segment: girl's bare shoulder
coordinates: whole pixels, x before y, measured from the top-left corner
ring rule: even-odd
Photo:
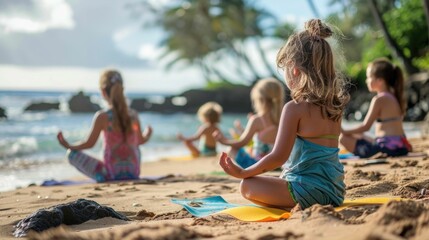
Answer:
[[[103,110],[99,110],[101,111],[97,111],[94,115],[94,120],[93,120],[95,124],[103,127],[103,128],[107,126],[109,119],[109,117],[107,111]]]
[[[109,111],[104,110],[100,110],[96,112],[94,116],[95,119],[106,119],[108,118],[108,114],[107,112]]]
[[[304,101],[298,102],[291,100],[285,104],[284,109],[289,112],[293,112],[297,114],[300,114],[306,112],[311,109],[311,104]]]

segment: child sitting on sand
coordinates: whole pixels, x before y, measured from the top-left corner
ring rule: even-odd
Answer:
[[[70,163],[87,176],[99,182],[103,182],[113,180],[138,179],[140,174],[140,154],[139,145],[143,144],[149,140],[152,130],[149,125],[142,134],[137,112],[128,108],[123,91],[123,81],[120,73],[115,70],[106,70],[101,74],[100,81],[100,89],[103,97],[109,105],[109,109],[99,111],[94,115],[92,128],[86,140],[82,142],[71,145],[65,140],[61,131],[57,135],[58,140],[61,145],[68,149],[67,156]],[[104,161],[101,161],[82,152],[81,150],[92,148],[95,144],[102,131],[104,135],[103,149],[104,147]]]
[[[306,208],[316,204],[339,206],[343,202],[345,193],[344,174],[343,167],[338,158],[338,140],[341,129],[342,113],[349,99],[349,95],[345,89],[345,81],[335,72],[333,55],[330,45],[325,39],[334,34],[329,27],[316,18],[305,23],[305,29],[292,35],[288,40],[285,46],[281,48],[277,56],[277,66],[283,70],[286,84],[290,90],[292,100],[283,106],[277,137],[272,151],[250,167],[244,169],[234,163],[233,159],[223,152],[220,158],[220,165],[229,175],[243,179],[240,188],[243,197],[257,204],[270,207],[291,208],[299,204],[301,208]],[[283,165],[284,169],[280,177],[262,176],[258,175],[277,168]]]
[[[176,136],[179,140],[183,141],[187,148],[190,150],[193,157],[204,156],[214,156],[217,154],[216,147],[216,141],[213,136],[213,132],[220,131],[217,125],[220,121],[222,113],[222,108],[218,103],[214,102],[207,102],[200,107],[197,113],[198,117],[202,124],[194,135],[189,137],[185,137],[180,133]],[[200,139],[199,146],[198,148],[194,146],[193,141],[197,140]]]
[[[251,96],[252,103],[256,114],[250,116],[247,124],[239,139],[227,139],[219,133],[215,134],[216,139],[221,143],[230,147],[228,151],[228,155],[234,157],[237,164],[243,168],[246,168],[254,164],[263,157],[272,151],[278,129],[279,120],[280,118],[281,108],[284,103],[284,89],[282,84],[276,79],[270,78],[259,80],[252,89]],[[253,137],[253,142],[251,155],[245,151],[243,147],[247,145],[252,139]]]
[[[360,157],[366,158],[374,155],[380,152],[390,156],[400,156],[405,155],[411,150],[411,146],[405,137],[405,133],[403,127],[403,118],[406,108],[403,95],[403,87],[404,83],[402,71],[398,66],[394,66],[391,62],[386,59],[378,59],[370,63],[367,69],[367,77],[366,81],[369,91],[377,93],[372,99],[368,112],[362,124],[352,129],[346,130],[342,129],[342,134],[339,142],[349,151]],[[369,130],[374,122],[376,122],[375,135],[375,140],[362,134]]]

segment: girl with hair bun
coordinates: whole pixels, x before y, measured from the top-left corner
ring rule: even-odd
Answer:
[[[334,65],[334,57],[330,44],[325,40],[334,33],[328,26],[317,19],[313,19],[305,23],[305,29],[292,35],[280,50],[277,56],[277,66],[284,71],[285,82],[291,93],[292,100],[285,104],[282,110],[276,139],[274,145],[273,150],[250,167],[244,168],[240,167],[224,152],[220,158],[220,166],[230,175],[242,179],[240,189],[243,197],[257,204],[270,207],[291,208],[298,206],[302,208],[307,208],[314,204],[340,206],[343,202],[345,193],[344,174],[343,166],[339,161],[338,154],[339,150],[338,146],[341,127],[342,114],[349,99],[345,86],[345,81],[336,71]],[[283,171],[279,177],[267,176],[257,176],[283,165]]]
[[[59,143],[67,149],[67,157],[71,165],[75,166],[79,171],[98,182],[102,182],[115,180],[138,179],[140,174],[140,154],[139,145],[143,144],[148,141],[152,133],[152,128],[148,125],[142,134],[140,123],[138,117],[138,113],[128,107],[126,101],[124,94],[123,81],[121,74],[115,70],[106,70],[101,74],[100,81],[100,90],[103,97],[107,102],[109,106],[109,110],[102,110],[95,113],[91,130],[86,140],[72,145],[67,142],[60,131],[57,136]],[[95,144],[101,132],[103,132],[104,138],[103,144],[104,154],[104,159],[101,161],[88,155],[80,150],[92,148]]]

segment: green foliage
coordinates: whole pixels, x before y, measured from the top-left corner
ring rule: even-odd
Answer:
[[[413,59],[413,63],[418,67],[421,69],[425,70],[429,70],[429,51],[426,55],[419,58],[417,58]]]
[[[282,39],[288,39],[294,32],[296,28],[296,26],[292,24],[288,23],[283,23],[281,24],[280,24],[276,27],[273,36],[274,34],[274,37]]]
[[[366,64],[358,63],[352,63],[347,65],[347,75],[351,77],[352,78],[352,82],[359,88],[361,88],[365,87],[366,73]]]
[[[401,0],[399,3],[399,7],[391,10],[382,16],[388,25],[388,29],[392,36],[397,42],[403,50],[404,54],[408,57],[418,57],[422,56],[422,48],[428,45],[428,27],[425,20],[425,15],[423,9],[421,0]]]
[[[207,83],[204,89],[207,90],[215,90],[221,88],[235,88],[241,86],[246,86],[242,84],[236,84],[226,80],[221,80],[223,81],[211,81],[207,82]]]
[[[366,65],[370,62],[377,58],[384,57],[391,58],[391,52],[389,48],[387,47],[384,39],[382,35],[372,31],[368,31],[368,32],[365,37],[363,42],[364,42],[367,48],[364,52],[362,56],[361,63]]]
[[[367,64],[377,58],[383,57],[387,57],[397,64],[402,65],[400,59],[396,59],[394,52],[386,43],[386,38],[378,25],[376,24],[366,1],[354,0],[331,0],[335,4],[341,4],[344,8],[332,16],[336,21],[346,37],[344,44],[345,53],[348,64],[346,73],[358,87],[364,87],[366,78],[365,73]],[[387,26],[388,31],[406,57],[411,58],[413,64],[420,69],[429,69],[429,49],[428,28],[422,2],[421,0],[379,0],[376,5],[382,14],[382,17]]]

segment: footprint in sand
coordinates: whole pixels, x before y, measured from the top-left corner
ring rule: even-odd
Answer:
[[[233,193],[237,192],[237,189],[233,187],[227,186],[229,185],[217,184],[209,184],[202,187],[201,192],[207,194],[220,194],[229,193]]]
[[[250,224],[247,222],[240,221],[233,217],[228,215],[221,214],[221,215],[210,216],[199,218],[194,219],[192,223],[191,222],[191,226],[215,226],[213,227],[222,226],[231,226],[232,224],[245,225]]]
[[[403,198],[412,199],[416,199],[425,198],[429,196],[429,191],[425,190],[429,188],[429,179],[424,179],[426,180],[415,181],[399,187],[392,193],[396,196],[399,196]]]
[[[354,179],[366,179],[372,181],[378,181],[382,179],[382,177],[386,174],[381,174],[380,172],[376,171],[370,171],[366,172],[361,170],[362,169],[355,169],[351,174],[351,178]]]
[[[379,205],[368,205],[366,206],[360,206],[350,207],[340,211],[341,214],[344,218],[344,222],[347,224],[362,224],[366,222],[366,218],[370,215],[376,212],[380,207]]]
[[[135,214],[135,215],[131,217],[131,219],[136,220],[148,220],[153,218],[156,214],[152,212],[147,211],[144,209],[139,211]]]
[[[351,184],[346,186],[346,190],[348,190],[352,189],[366,186],[370,185],[370,183],[363,183],[361,184]]]
[[[186,190],[182,193],[177,192],[174,194],[170,194],[165,196],[167,197],[178,198],[189,197],[191,193],[192,194],[197,193],[197,191],[193,190]]]
[[[102,197],[102,195],[100,194],[95,193],[91,193],[86,196],[89,198],[95,198]]]
[[[158,214],[147,220],[162,220],[177,219],[194,218],[187,210],[183,209],[180,210],[175,212],[171,212],[163,214]]]
[[[355,188],[347,191],[347,193],[346,197],[349,198],[353,198],[367,196],[385,193],[388,193],[397,188],[398,186],[396,183],[388,181],[377,181],[379,182],[372,183],[366,186],[360,187]]]
[[[394,163],[390,165],[390,168],[399,168],[414,167],[418,165],[418,161],[416,160],[403,160],[405,161],[398,162],[394,162]]]

